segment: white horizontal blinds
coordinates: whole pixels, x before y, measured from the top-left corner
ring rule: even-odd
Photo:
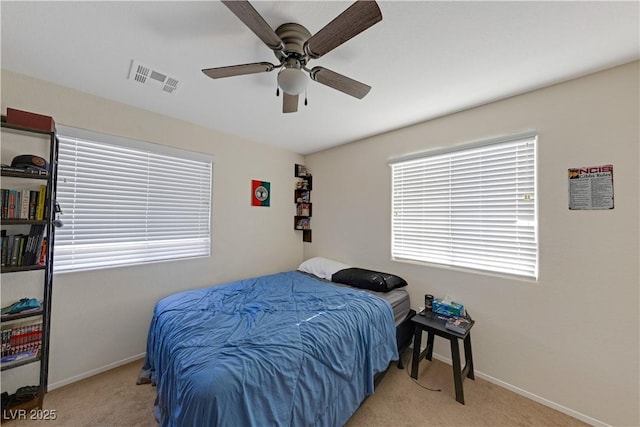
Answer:
[[[64,227],[56,230],[54,270],[58,272],[135,264],[170,259],[210,255],[210,221],[212,164],[211,159],[200,161],[124,145],[93,141],[88,139],[59,135],[60,143],[58,163],[57,199],[63,212]]]
[[[413,159],[392,164],[392,255],[394,259],[427,262],[533,277],[537,277],[537,245],[535,191],[535,135],[514,140]]]

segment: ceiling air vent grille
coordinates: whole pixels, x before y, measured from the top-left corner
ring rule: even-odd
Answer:
[[[155,70],[133,59],[129,75],[129,79],[150,87],[154,87],[171,94],[175,93],[179,87],[179,82],[177,79],[167,76],[165,73]]]
[[[149,68],[142,65],[138,64],[135,70],[134,75],[134,80],[144,84],[146,81],[149,74],[150,70]]]
[[[166,82],[163,88],[164,92],[172,93],[177,90],[179,81],[169,77]]]

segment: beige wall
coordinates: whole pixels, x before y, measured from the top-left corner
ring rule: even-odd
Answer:
[[[305,257],[324,256],[358,266],[397,273],[408,280],[413,307],[420,306],[426,293],[451,296],[465,304],[477,322],[472,334],[475,366],[481,376],[592,423],[625,426],[639,426],[639,222],[639,74],[637,62],[592,75],[307,156],[306,164],[314,176],[313,243],[305,246]],[[536,283],[443,268],[390,261],[390,170],[387,163],[392,157],[530,130],[538,131],[539,279]],[[568,211],[567,168],[607,164],[614,165],[615,210],[605,211]],[[450,358],[448,347],[439,341],[436,351],[444,359]]]
[[[146,349],[146,337],[154,304],[159,298],[181,290],[216,284],[235,279],[293,269],[302,261],[302,234],[293,230],[292,221],[295,209],[292,199],[294,163],[302,163],[302,157],[291,152],[248,142],[221,133],[58,86],[3,70],[1,78],[2,99],[1,106],[3,114],[10,107],[53,116],[58,123],[105,133],[208,153],[217,156],[213,174],[212,257],[85,272],[57,274],[54,279],[50,370],[49,383],[53,388],[140,356]],[[32,280],[25,275],[3,275],[2,306],[26,295],[23,281]],[[271,207],[250,207],[251,179],[271,181]],[[3,382],[23,374],[20,369],[3,372]]]

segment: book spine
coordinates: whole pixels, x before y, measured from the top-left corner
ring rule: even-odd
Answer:
[[[20,213],[19,218],[24,219],[28,219],[29,208],[30,198],[30,191],[28,190],[23,190],[22,189],[21,194]]]
[[[6,239],[7,243],[6,244],[6,250],[4,254],[4,263],[5,267],[10,265],[12,250],[13,239],[13,235],[9,235]]]
[[[30,230],[25,247],[23,256],[22,261],[22,265],[27,266],[32,264],[31,260],[34,246],[35,234],[37,230],[38,225],[31,225]]]
[[[33,244],[30,252],[29,261],[29,265],[36,265],[39,259],[39,250],[42,245],[42,241],[46,227],[47,226],[42,224],[35,226]]]
[[[46,225],[42,225],[39,230],[35,244],[34,252],[32,261],[32,265],[44,265],[44,262],[40,262],[41,258],[41,254],[43,249],[46,229]],[[46,250],[46,245],[45,248]]]
[[[8,352],[9,354],[13,354],[14,350],[16,347],[18,342],[18,338],[21,333],[22,327],[18,326],[19,327],[15,327],[12,329],[11,336],[9,342],[9,347]]]
[[[9,201],[8,214],[7,218],[13,219],[15,216],[16,211],[17,191],[15,190],[9,190],[10,194],[9,195]]]
[[[36,218],[36,210],[39,196],[38,191],[32,191],[34,190],[30,191],[29,206],[29,210],[28,219],[33,220],[37,219]]]
[[[19,246],[17,262],[16,266],[21,266],[23,265],[23,261],[26,244],[28,239],[28,235],[21,235],[19,241]]]
[[[30,253],[29,259],[30,265],[37,265],[38,262],[39,252],[42,242],[41,243],[42,235],[42,230],[45,226],[40,226],[36,231],[34,236],[33,243]]]
[[[1,350],[0,357],[5,357],[8,353],[9,340],[8,337],[10,336],[11,330],[11,329],[7,328],[9,329],[2,329],[1,334]]]
[[[11,256],[9,265],[12,266],[17,266],[20,246],[20,239],[21,235],[13,235],[12,237],[12,241]]]
[[[42,244],[40,248],[40,252],[38,258],[38,265],[42,265],[41,266],[45,265],[46,261],[47,244],[47,236],[43,237]]]
[[[18,219],[20,218],[21,202],[21,195],[22,195],[21,191],[17,190],[16,189],[15,208],[14,218]]]
[[[36,220],[43,220],[44,218],[45,203],[47,186],[43,184],[40,188],[38,196],[38,201],[36,209]]]
[[[30,352],[35,355],[41,347],[42,331],[42,322],[16,326],[2,330],[2,358],[9,356],[26,352]]]
[[[3,220],[4,219],[8,218],[9,198],[9,189],[1,189],[1,200],[2,206],[0,212],[0,216]]]

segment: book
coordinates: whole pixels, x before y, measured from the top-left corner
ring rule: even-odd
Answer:
[[[46,238],[45,236],[47,228],[46,225],[42,225],[39,229],[39,232],[37,236],[37,240],[35,241],[35,245],[32,265],[44,265],[44,258],[46,258],[46,241],[45,243]],[[44,249],[44,255],[41,254]]]
[[[32,265],[31,259],[34,246],[34,243],[39,225],[31,225],[30,230],[25,247],[24,252],[22,259],[22,265]]]
[[[17,262],[16,266],[22,266],[23,264],[23,260],[25,249],[26,244],[28,239],[28,235],[21,235],[19,241],[19,245]]]
[[[9,190],[9,196],[8,213],[7,218],[12,219],[16,217],[15,215],[16,211],[17,191],[15,190]]]
[[[47,238],[45,235],[42,239],[42,243],[38,253],[38,265],[45,265],[46,261],[47,245]]]
[[[6,266],[7,265],[8,255],[6,254],[10,253],[11,248],[9,243],[10,243],[12,237],[10,235],[6,235],[6,230],[2,230],[3,235],[1,251],[1,257],[0,261],[2,266]]]
[[[32,225],[29,237],[30,241],[26,251],[25,265],[36,265],[38,261],[39,257],[39,250],[42,245],[42,240],[44,236],[44,232],[46,228],[46,226],[42,224],[35,224],[37,225]]]
[[[17,266],[18,264],[18,259],[20,248],[20,240],[22,236],[21,234],[17,234],[12,236],[11,247],[11,252],[8,264],[10,266]]]
[[[21,193],[19,218],[22,219],[28,219],[29,210],[30,198],[30,190],[22,190]]]
[[[35,220],[36,218],[36,209],[39,195],[37,191],[32,190],[31,192],[30,190],[29,206],[29,210],[28,219],[31,220]]]
[[[21,200],[22,194],[20,190],[15,190],[16,192],[15,205],[15,209],[14,218],[19,219],[20,217],[21,204]]]
[[[445,325],[446,329],[450,330],[459,334],[465,334],[472,324],[470,320],[464,317],[452,317],[447,320]]]
[[[38,201],[36,207],[36,220],[42,220],[44,219],[45,207],[45,202],[46,196],[47,186],[43,184],[40,188],[38,196]]]
[[[8,218],[9,200],[9,189],[1,189],[1,204],[2,202],[1,209],[1,218],[6,219],[4,218]]]

